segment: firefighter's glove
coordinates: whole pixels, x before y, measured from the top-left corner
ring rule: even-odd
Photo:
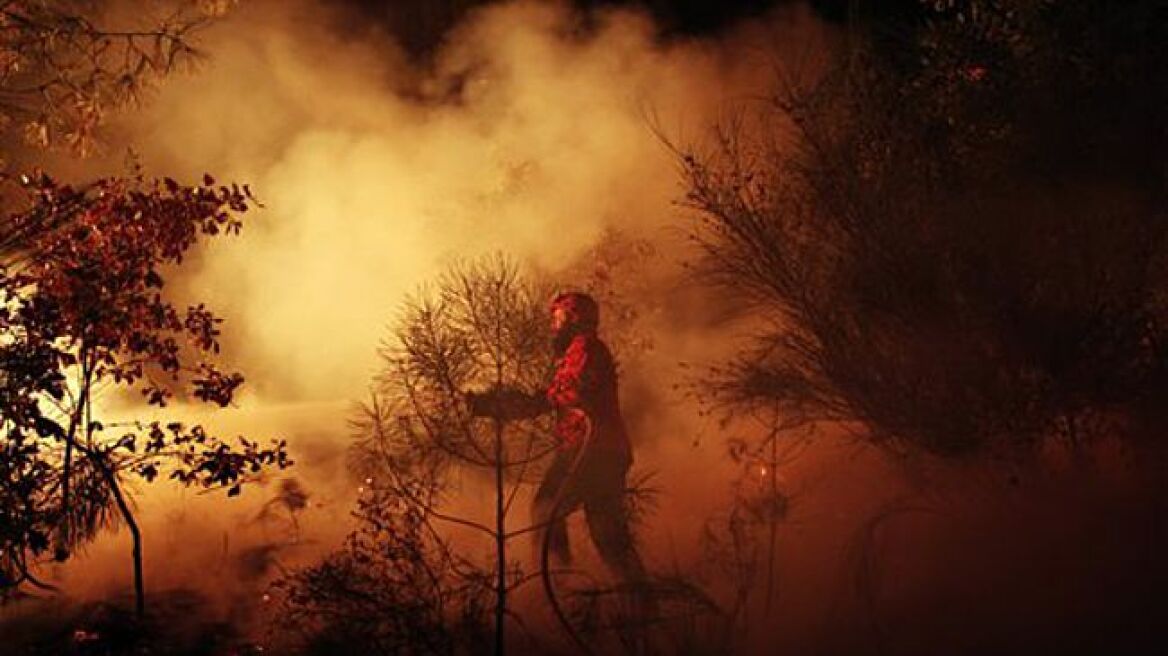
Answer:
[[[557,419],[556,432],[560,439],[563,447],[576,447],[586,445],[592,437],[593,427],[591,417],[581,408],[568,408],[561,411]]]
[[[542,409],[538,400],[518,389],[512,387],[503,386],[492,388],[483,392],[468,392],[465,396],[467,405],[473,417],[489,417],[506,420],[530,417],[540,413]]]
[[[479,417],[492,416],[491,407],[491,400],[486,392],[474,392],[465,392],[464,398],[472,417]]]

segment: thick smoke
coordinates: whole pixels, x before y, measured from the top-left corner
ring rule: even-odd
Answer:
[[[765,86],[764,49],[754,57],[715,41],[659,44],[649,18],[632,12],[607,12],[585,30],[580,18],[557,3],[520,2],[487,7],[456,28],[427,70],[412,69],[386,35],[335,32],[329,11],[317,4],[254,2],[208,34],[204,46],[213,57],[196,76],[169,81],[143,114],[127,124],[127,134],[150,169],[194,176],[205,170],[250,183],[266,206],[235,246],[209,254],[192,286],[226,312],[236,341],[235,355],[251,376],[251,391],[266,402],[344,401],[361,396],[373,364],[373,355],[402,297],[454,259],[498,250],[551,271],[567,267],[611,226],[657,240],[678,215],[672,203],[681,195],[671,157],[651,128],[657,123],[669,132],[705,129],[721,110]]]
[[[692,549],[705,514],[724,496],[726,479],[720,437],[695,423],[693,409],[673,388],[684,381],[679,362],[703,362],[733,344],[711,347],[700,293],[687,290],[681,272],[683,228],[674,156],[660,138],[696,139],[726,113],[766,88],[780,46],[796,52],[815,49],[823,35],[806,11],[790,10],[716,39],[663,43],[648,16],[629,11],[604,12],[587,21],[560,3],[520,2],[489,6],[463,20],[425,69],[410,66],[388,35],[339,31],[321,3],[249,3],[205,41],[213,58],[197,76],[171,81],[127,130],[150,168],[193,176],[205,170],[251,183],[266,207],[250,221],[240,241],[208,252],[189,287],[225,313],[233,342],[227,354],[249,374],[249,392],[242,409],[331,407],[335,431],[301,436],[299,425],[272,425],[272,432],[294,431],[294,446],[313,440],[323,450],[345,448],[344,420],[350,401],[362,399],[377,362],[376,350],[404,297],[455,260],[500,250],[553,277],[575,268],[611,229],[653,244],[657,255],[649,264],[624,263],[612,273],[651,280],[638,287],[655,348],[626,373],[626,403],[641,444],[639,462],[656,471],[668,505],[685,512],[663,512],[653,530],[683,552]],[[316,466],[311,456],[299,459],[309,477]]]
[[[652,245],[653,258],[617,264],[612,276],[637,276],[633,300],[641,304],[653,348],[626,368],[626,405],[640,444],[639,466],[658,471],[664,506],[647,531],[651,559],[691,558],[704,518],[723,502],[733,469],[724,459],[721,434],[696,420],[693,405],[676,387],[685,383],[681,362],[701,363],[735,346],[708,338],[723,328],[710,321],[706,293],[689,288],[680,264],[686,257],[676,162],[661,136],[680,142],[700,138],[711,125],[767,87],[777,57],[819,50],[828,32],[803,8],[787,9],[714,38],[664,41],[648,15],[623,9],[582,16],[564,3],[527,1],[492,4],[466,16],[425,66],[409,61],[391,36],[372,26],[363,30],[325,2],[251,0],[201,35],[201,46],[210,56],[193,73],[169,77],[142,108],[117,120],[103,159],[58,167],[80,177],[117,171],[128,147],[147,174],[192,179],[205,173],[249,184],[265,207],[247,218],[243,236],[211,245],[183,270],[178,293],[206,302],[225,318],[225,359],[245,372],[249,382],[236,410],[226,413],[178,412],[227,433],[288,437],[309,502],[297,514],[298,543],[289,546],[277,484],[246,491],[242,501],[150,490],[144,496],[147,577],[150,588],[201,587],[233,612],[272,562],[301,563],[339,544],[356,491],[343,470],[351,403],[362,400],[378,363],[376,352],[404,298],[455,260],[500,250],[552,278],[588,269],[588,257],[611,231]],[[74,596],[99,598],[127,584],[126,536],[121,532],[55,573]],[[247,558],[258,558],[249,574],[238,569]]]

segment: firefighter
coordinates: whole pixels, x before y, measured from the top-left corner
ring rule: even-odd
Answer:
[[[619,405],[616,368],[611,352],[597,334],[599,314],[596,300],[584,293],[566,293],[556,296],[550,305],[551,325],[556,361],[555,370],[545,394],[529,396],[509,389],[468,396],[473,414],[481,416],[532,416],[545,412],[556,412],[556,435],[560,444],[533,500],[532,524],[546,527],[534,533],[537,555],[542,549],[545,538],[551,554],[563,563],[571,562],[565,517],[582,506],[591,538],[606,565],[626,583],[640,583],[644,578],[644,569],[631,535],[625,497],[626,479],[633,457]]]

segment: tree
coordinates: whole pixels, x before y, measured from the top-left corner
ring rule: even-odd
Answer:
[[[5,596],[26,584],[44,586],[35,571],[47,552],[59,561],[104,529],[124,522],[132,535],[137,614],[144,613],[141,537],[124,477],[133,475],[152,482],[166,467],[181,484],[228,488],[229,495],[238,494],[241,482],[269,467],[290,465],[282,443],[268,449],[245,440],[237,448],[193,425],[133,422],[117,427],[95,419],[95,393],[138,388],[149,404],[161,406],[178,392],[221,405],[229,404],[243,377],[217,369],[211,358],[218,350],[219,320],[201,304],[181,311],[162,296],[164,272],[180,263],[199,236],[239,231],[237,215],[247,209],[251,195],[235,187],[216,189],[209,177],[199,187],[141,180],[102,179],[77,191],[38,174],[23,182],[31,202],[0,223],[0,273],[3,397],[0,401],[1,443],[9,455],[0,470],[0,590]],[[191,39],[194,32],[229,9],[230,0],[173,2],[162,19],[143,18],[149,11],[118,15],[112,7],[84,0],[16,0],[0,3],[0,135],[19,133],[34,147],[65,145],[82,156],[90,150],[106,112],[137,100],[154,80],[199,57]],[[20,203],[5,196],[6,211]]]
[[[30,197],[29,209],[8,219],[18,231],[29,225],[58,227],[32,231],[25,253],[0,271],[0,446],[6,456],[0,462],[0,588],[7,592],[25,584],[46,587],[36,576],[37,565],[49,555],[58,562],[105,529],[124,523],[131,534],[137,616],[145,611],[141,532],[133,511],[129,478],[151,483],[164,474],[183,485],[227,490],[228,497],[239,494],[242,485],[270,468],[290,465],[282,440],[267,448],[241,437],[237,446],[207,433],[202,427],[160,422],[108,423],[99,419],[98,395],[137,391],[149,406],[165,407],[176,396],[227,407],[243,381],[241,374],[221,370],[217,364],[221,320],[201,303],[181,309],[165,296],[165,278],[200,238],[237,233],[252,199],[246,187],[218,186],[208,175],[199,186],[184,186],[172,180],[104,179],[78,190],[45,177],[25,181]]]
[[[521,485],[529,483],[532,466],[555,447],[543,418],[506,422],[500,416],[486,422],[472,418],[462,396],[469,390],[484,388],[538,390],[551,364],[545,344],[544,311],[540,293],[519,278],[516,267],[502,260],[456,268],[439,284],[438,301],[419,300],[399,332],[400,350],[386,353],[387,370],[379,382],[382,399],[375,401],[368,415],[372,439],[357,448],[382,456],[375,461],[375,480],[384,479],[404,494],[409,480],[400,478],[394,456],[420,464],[442,482],[442,470],[454,466],[488,471],[493,478],[494,511],[493,526],[452,518],[431,507],[433,517],[468,527],[490,538],[494,542],[495,652],[503,654],[508,591],[519,572],[507,559],[508,540],[519,534],[507,530],[506,519]],[[385,409],[397,416],[396,429],[387,433]]]
[[[706,279],[739,293],[767,322],[753,348],[715,371],[711,398],[736,410],[776,410],[789,422],[840,421],[860,425],[881,445],[956,458],[999,449],[1019,454],[1051,438],[1077,449],[1094,435],[1154,433],[1138,428],[1165,388],[1165,178],[1164,68],[1165,24],[1151,19],[1158,3],[1046,2],[971,0],[922,3],[924,21],[868,34],[861,23],[827,72],[813,79],[782,78],[766,106],[735,124],[721,126],[711,149],[679,151],[689,206],[698,213]]]
[[[351,456],[352,469],[366,491],[357,514],[362,526],[338,555],[287,580],[291,605],[312,616],[339,603],[357,612],[359,620],[328,614],[316,637],[350,632],[340,627],[356,622],[369,623],[353,636],[380,653],[399,653],[404,645],[428,653],[449,653],[493,637],[496,653],[503,653],[506,617],[515,617],[508,607],[508,593],[531,576],[524,576],[507,549],[512,540],[534,529],[508,526],[508,517],[521,488],[533,481],[540,460],[555,448],[548,418],[512,420],[474,418],[465,400],[466,392],[485,388],[539,390],[551,364],[545,337],[544,295],[520,276],[516,265],[500,257],[452,267],[431,292],[422,292],[405,307],[392,339],[382,350],[384,368],[375,380],[371,398],[354,422],[355,440]],[[458,494],[460,478],[469,487],[487,486],[493,501],[489,520],[449,513],[445,508]],[[448,536],[451,528],[466,530],[490,543],[491,562],[458,556]],[[355,596],[347,594],[371,578],[379,589],[393,582],[403,587],[400,593]],[[315,583],[324,576],[345,578],[346,583],[323,588]],[[369,538],[378,534],[383,548]]]
[[[138,99],[154,78],[165,75],[200,55],[191,42],[191,36],[234,4],[228,0],[181,0],[169,4],[167,15],[152,23],[139,12],[129,20],[117,21],[109,7],[87,0],[6,0],[0,3],[0,133],[18,130],[30,144],[43,147],[53,144],[64,144],[83,154],[89,150],[107,111]]]
[[[686,622],[699,614],[711,615],[713,605],[698,589],[679,578],[654,582],[652,594],[678,616],[659,613],[647,623],[622,607],[631,594],[626,586],[605,586],[577,569],[540,567],[525,570],[513,557],[513,541],[534,535],[541,527],[514,520],[514,505],[529,485],[538,481],[547,456],[557,447],[549,417],[516,417],[501,407],[491,418],[473,417],[465,393],[488,389],[534,392],[543,389],[552,366],[544,293],[505,258],[495,257],[456,266],[407,304],[383,353],[383,368],[356,420],[350,467],[364,492],[356,514],[359,526],[343,548],[315,566],[294,573],[282,581],[278,616],[300,631],[301,649],[344,649],[391,653],[413,652],[445,654],[476,648],[492,637],[496,654],[506,651],[506,620],[510,617],[538,647],[538,633],[510,607],[510,596],[522,585],[542,581],[553,589],[550,600],[563,626],[584,650],[602,634],[628,647],[643,641],[650,630],[677,641]],[[626,490],[630,504],[643,511],[650,500],[644,487]],[[491,509],[477,514],[464,505],[489,496]],[[485,545],[488,558],[466,555],[481,552]],[[575,585],[562,585],[571,576]]]
[[[98,132],[109,112],[139,101],[157,79],[202,57],[193,42],[194,33],[227,12],[235,0],[170,0],[119,18],[110,6],[90,0],[0,0],[0,144],[0,181],[11,182],[7,151],[21,140],[37,149],[61,146],[80,156],[88,155],[99,141]],[[59,215],[40,214],[38,222],[26,221],[19,227],[9,222],[0,223],[0,261],[6,261],[16,251],[25,247],[32,233],[53,230],[56,226],[42,223]],[[0,206],[7,215],[19,201],[19,190],[14,201],[6,185],[0,189]],[[169,13],[151,23],[149,9],[162,9],[165,4]]]

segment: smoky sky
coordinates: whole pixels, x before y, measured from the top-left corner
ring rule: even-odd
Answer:
[[[808,4],[819,18],[829,23],[842,23],[853,17],[897,21],[914,20],[922,9],[919,0],[769,0],[571,0],[584,28],[600,12],[614,8],[641,10],[650,14],[663,39],[682,38],[714,35],[737,23],[759,17],[781,5]],[[498,4],[499,0],[342,0],[352,10],[346,20],[348,29],[367,28],[370,24],[383,26],[415,58],[424,60],[440,49],[450,30],[470,13],[487,5]]]

